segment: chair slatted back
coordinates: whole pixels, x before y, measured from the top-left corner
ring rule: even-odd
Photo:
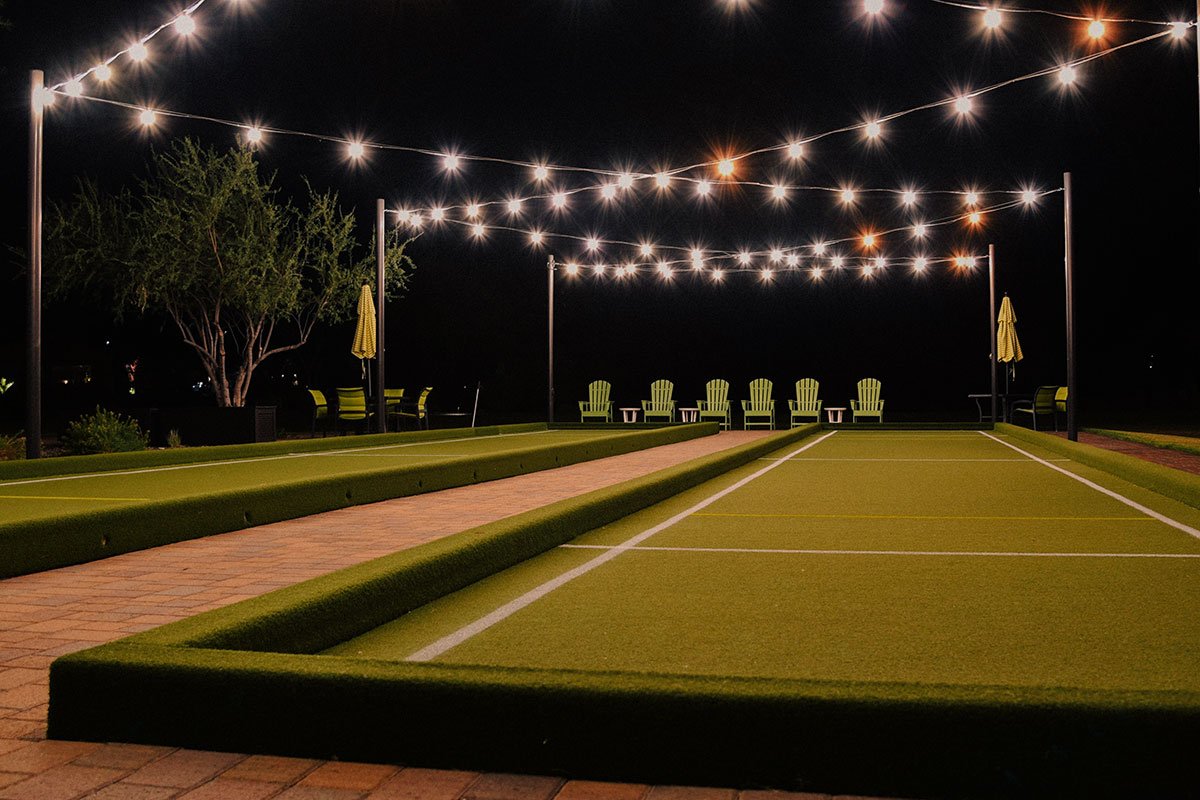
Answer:
[[[365,392],[362,387],[336,387],[338,402],[338,414],[339,418],[356,419],[362,419],[366,417],[367,409]]]
[[[1033,404],[1033,409],[1036,414],[1052,414],[1055,410],[1055,403],[1056,397],[1059,387],[1055,386],[1040,386],[1035,392]]]
[[[650,403],[649,410],[665,412],[671,410],[671,403],[673,396],[674,385],[671,381],[662,379],[652,382],[650,389]]]
[[[880,411],[882,406],[881,399],[881,381],[871,378],[866,378],[859,381],[857,385],[858,397],[858,407],[859,411]]]
[[[1067,412],[1068,387],[1062,386],[1057,388],[1054,398],[1054,404],[1055,408],[1058,412],[1065,413]]]
[[[424,387],[419,395],[417,403],[417,411],[419,416],[424,417],[427,410],[427,400],[433,389],[432,387]]]
[[[600,412],[607,411],[611,389],[611,384],[603,380],[597,380],[588,385],[588,395],[587,410],[591,412]]]
[[[807,412],[820,412],[819,389],[819,383],[816,379],[806,378],[796,382],[795,386],[796,392],[797,410]]]
[[[706,409],[710,411],[724,411],[728,410],[729,404],[728,396],[729,390],[729,382],[723,379],[712,379],[706,385]]]
[[[768,379],[756,379],[750,383],[749,389],[750,395],[748,410],[755,411],[770,411],[773,392],[773,382]]]

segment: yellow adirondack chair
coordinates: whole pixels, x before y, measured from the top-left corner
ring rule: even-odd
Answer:
[[[712,379],[706,385],[706,399],[697,401],[698,417],[701,422],[714,420],[719,422],[722,428],[727,430],[731,428],[731,407],[728,399],[729,385],[728,381],[721,379]]]
[[[771,430],[775,430],[775,402],[772,396],[773,392],[773,382],[767,379],[756,379],[750,383],[750,399],[741,401],[744,420],[744,429],[748,429],[752,426],[767,427]]]
[[[860,417],[870,418],[874,416],[881,424],[884,402],[881,398],[881,382],[872,378],[864,378],[857,383],[858,400],[850,400],[853,418],[856,423]]]
[[[795,428],[807,421],[819,422],[823,403],[819,397],[819,383],[816,379],[804,378],[795,383],[796,399],[789,399],[790,421],[790,427]]]
[[[590,420],[599,420],[609,423],[613,422],[613,402],[609,399],[611,391],[611,385],[608,381],[598,380],[588,385],[588,400],[579,401],[581,423]]]
[[[674,386],[672,382],[664,379],[653,381],[650,388],[651,399],[642,401],[643,420],[648,422],[654,419],[668,422],[674,422],[676,405],[673,395]]]

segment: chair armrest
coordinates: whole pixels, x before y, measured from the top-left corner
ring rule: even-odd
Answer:
[[[850,404],[852,411],[857,411],[858,409],[858,401],[854,399],[850,400]]]
[[[819,399],[816,406],[816,412],[819,417],[822,410],[823,405],[823,401]]]
[[[672,413],[673,413],[676,408],[676,402],[673,398],[669,402],[668,406]]]
[[[579,405],[579,411],[583,412],[588,410],[588,401],[578,401]]]
[[[750,401],[743,399],[741,401],[741,405],[744,412],[749,410],[749,405]]]
[[[696,403],[696,408],[700,411],[708,411],[707,405],[707,401],[703,400],[697,400]]]
[[[884,407],[885,400],[881,399],[879,403],[879,411],[882,411]]]
[[[652,401],[648,400],[642,400],[641,403],[643,414],[650,410],[650,406],[652,405]]]
[[[794,399],[788,399],[788,403],[790,411],[794,414],[798,409],[798,401]]]
[[[771,398],[768,402],[768,407],[770,411],[774,412],[776,406],[776,402],[774,398]]]
[[[1010,411],[1021,410],[1032,410],[1034,403],[1032,400],[1019,400],[1013,402],[1010,406]]]

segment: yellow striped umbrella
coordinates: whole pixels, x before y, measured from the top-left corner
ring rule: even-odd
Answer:
[[[376,332],[376,315],[370,287],[364,283],[361,290],[358,306],[358,319],[351,350],[352,354],[361,360],[364,374],[366,373],[366,366],[365,361],[375,357],[377,349]]]
[[[1009,298],[1006,294],[1003,299],[998,318],[997,341],[997,358],[1000,363],[1012,364],[1023,359],[1023,353],[1016,330],[1015,324],[1017,320],[1013,306]]]

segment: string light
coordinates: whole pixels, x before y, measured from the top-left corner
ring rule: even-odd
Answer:
[[[784,186],[776,184],[771,187],[771,192],[773,200],[780,201],[786,199],[787,195],[787,190]]]
[[[508,200],[506,208],[509,214],[516,215],[520,213],[524,204],[520,198],[513,198]]]
[[[1034,205],[1037,201],[1038,195],[1034,190],[1026,189],[1021,192],[1021,198],[1023,203],[1028,206]]]
[[[924,272],[928,266],[928,258],[924,256],[918,256],[913,261],[913,270],[918,273]]]
[[[618,178],[618,187],[622,189],[628,189],[632,187],[634,182],[634,179],[632,175],[628,173],[622,173]]]
[[[594,237],[590,237],[586,239],[585,244],[586,247],[589,252],[593,252],[597,251],[600,247],[600,243],[598,239]]]
[[[916,204],[918,200],[917,192],[913,190],[905,190],[902,194],[902,201],[905,206],[912,206]]]
[[[761,278],[763,282],[769,282],[773,281],[774,277],[774,271],[768,268],[765,268],[760,271]]]
[[[445,155],[443,158],[443,167],[448,172],[456,172],[460,169],[461,163],[459,156],[456,154],[451,153]]]
[[[750,264],[752,260],[751,254],[747,251],[742,251],[738,253],[737,258],[738,261],[741,265],[746,266]]]
[[[144,43],[139,41],[130,44],[127,50],[129,56],[133,61],[138,62],[144,61],[148,58],[149,52],[148,47]]]
[[[718,174],[724,177],[732,176],[735,168],[733,160],[728,158],[724,158],[718,161],[717,168]]]
[[[363,158],[365,154],[365,149],[363,143],[357,141],[348,143],[347,153],[350,158],[356,160]]]
[[[782,250],[777,248],[771,250],[769,254],[769,259],[771,263],[778,263],[782,261],[784,257]]]
[[[862,243],[863,247],[868,249],[873,248],[876,244],[876,235],[868,233],[862,237]]]
[[[712,183],[706,180],[699,180],[696,185],[696,190],[699,196],[708,196],[712,190]]]
[[[971,97],[967,96],[960,96],[955,101],[954,107],[956,112],[960,115],[963,116],[970,114],[973,107],[973,101]]]
[[[541,246],[544,242],[544,234],[539,231],[532,231],[529,236],[531,244],[535,246]]]
[[[156,124],[157,119],[157,115],[155,111],[147,108],[141,111],[139,118],[140,124],[146,127],[150,127]]]
[[[878,121],[871,121],[866,124],[864,131],[868,139],[876,139],[880,137],[882,133],[882,124]]]
[[[573,276],[578,275],[579,271],[579,265],[575,263],[571,262],[567,262],[564,267],[568,275]]]
[[[105,63],[101,63],[92,68],[91,72],[99,81],[104,82],[108,81],[112,77],[113,72],[110,66]]]
[[[551,201],[553,206],[557,209],[562,209],[566,207],[567,203],[567,197],[565,193],[561,192],[556,192],[553,196]]]
[[[795,161],[803,158],[805,154],[805,148],[803,142],[793,142],[788,145],[787,152],[788,157]]]
[[[1003,13],[997,8],[991,8],[984,11],[983,16],[983,23],[985,27],[990,30],[995,30],[1000,28],[1003,22]]]
[[[1059,69],[1058,74],[1061,84],[1068,86],[1074,84],[1077,78],[1077,71],[1075,67],[1068,64],[1069,65],[1064,65]]]
[[[474,223],[471,228],[472,234],[477,238],[482,238],[485,234],[485,226],[479,223]]]
[[[880,14],[884,11],[885,5],[884,0],[864,0],[864,9],[867,14],[874,15]]]
[[[831,264],[833,268],[839,270],[843,268],[845,259],[839,255],[834,255],[831,260]]]
[[[982,223],[983,215],[978,211],[974,211],[969,214],[968,219],[969,223],[976,226]]]
[[[664,189],[669,187],[671,183],[671,176],[663,172],[660,172],[655,175],[655,181],[657,188]]]
[[[843,188],[840,193],[841,200],[845,205],[853,204],[856,200],[856,193],[853,189],[847,188]]]
[[[174,25],[175,30],[181,35],[186,36],[190,35],[196,31],[196,21],[188,14],[183,14],[176,18]]]
[[[466,216],[470,219],[474,219],[480,217],[480,207],[478,203],[471,202],[473,203],[468,204],[466,208]]]
[[[77,79],[71,79],[65,83],[63,91],[69,96],[74,97],[79,97],[83,92],[83,86],[81,81]]]
[[[1097,40],[1104,37],[1106,29],[1105,24],[1099,20],[1093,20],[1088,27],[1088,36]]]
[[[605,200],[611,200],[615,199],[617,191],[617,186],[611,183],[607,183],[602,185],[600,190],[602,198]]]
[[[927,225],[923,223],[917,223],[912,228],[913,234],[915,238],[922,239],[927,236]]]
[[[640,253],[643,258],[649,258],[653,255],[654,249],[651,243],[642,243],[639,248]]]
[[[978,192],[971,189],[963,194],[965,204],[969,207],[978,205],[980,201],[980,196]]]
[[[798,266],[800,259],[799,255],[795,253],[789,253],[786,258],[786,262],[789,267],[794,268]]]
[[[262,142],[263,138],[263,132],[260,128],[252,126],[246,129],[245,136],[247,142],[251,144],[257,144]]]
[[[534,169],[534,179],[539,182],[544,181],[549,178],[549,169],[544,165],[539,164]]]
[[[1184,39],[1188,34],[1188,30],[1193,26],[1189,23],[1181,22],[1175,22],[1171,24],[1171,34],[1174,39]]]

